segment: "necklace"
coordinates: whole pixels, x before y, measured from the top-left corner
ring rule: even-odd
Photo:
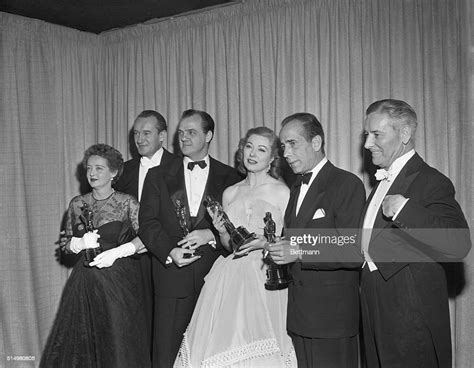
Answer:
[[[111,197],[115,192],[115,191],[112,187],[112,191],[106,198],[100,199],[95,198],[93,192],[91,192],[91,196],[96,202],[99,201],[107,200],[111,198]]]
[[[90,195],[90,199],[89,204],[94,213],[96,226],[99,224],[99,220],[103,217],[101,212],[104,207],[109,203],[110,199],[114,196],[116,190],[112,189],[112,193],[107,197],[103,199],[96,199],[91,191]],[[98,202],[102,202],[104,203],[100,203],[100,207]]]

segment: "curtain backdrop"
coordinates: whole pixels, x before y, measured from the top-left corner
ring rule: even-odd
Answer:
[[[211,155],[232,165],[239,138],[251,127],[264,125],[277,130],[283,117],[298,111],[313,112],[321,121],[326,133],[327,156],[337,165],[359,175],[369,188],[369,178],[365,172],[362,139],[364,111],[371,102],[384,98],[400,98],[411,104],[418,113],[419,125],[416,136],[416,149],[426,161],[453,179],[459,200],[473,229],[474,94],[473,10],[469,0],[292,0],[261,0],[227,6],[196,14],[94,35],[0,12],[0,96],[2,187],[0,224],[1,254],[1,297],[0,363],[10,355],[35,356],[37,365],[69,271],[55,257],[57,235],[69,200],[81,190],[77,170],[84,150],[96,141],[112,144],[128,158],[129,131],[137,114],[144,109],[156,109],[166,117],[169,125],[167,146],[172,150],[177,124],[182,111],[191,107],[208,111],[216,119],[216,134],[211,146]],[[470,310],[474,300],[474,257],[471,252],[461,268],[453,267],[448,274],[453,286],[451,310],[456,367],[474,366],[474,319]]]
[[[55,250],[63,214],[67,208],[69,199],[79,191],[78,182],[75,178],[77,164],[84,149],[97,139],[96,128],[95,70],[98,40],[96,36],[50,25],[46,23],[0,13],[0,108],[1,136],[0,140],[1,188],[0,234],[1,244],[0,267],[0,317],[2,325],[0,332],[0,367],[9,366],[16,367],[38,365],[41,351],[52,322],[67,275],[67,269],[56,262]],[[16,356],[34,356],[36,361],[6,361]]]

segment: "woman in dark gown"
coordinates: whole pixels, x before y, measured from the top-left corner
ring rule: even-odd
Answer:
[[[83,162],[87,170],[87,178],[92,188],[92,192],[73,198],[70,203],[67,216],[66,235],[72,239],[66,244],[66,250],[83,255],[76,264],[65,286],[57,315],[39,365],[44,367],[150,367],[149,347],[147,345],[145,320],[142,307],[142,286],[138,260],[129,256],[146,250],[136,234],[138,227],[138,216],[139,204],[132,196],[114,191],[111,183],[116,182],[122,170],[123,160],[120,152],[104,144],[97,144],[87,149]],[[103,251],[88,266],[84,256],[85,249],[96,248],[99,244]],[[88,233],[88,210],[92,211],[92,224],[95,229]]]

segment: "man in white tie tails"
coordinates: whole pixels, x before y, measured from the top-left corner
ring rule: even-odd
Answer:
[[[140,156],[131,159],[124,163],[124,170],[119,180],[113,187],[118,191],[132,195],[140,201],[145,178],[149,169],[170,162],[175,156],[163,148],[163,142],[165,142],[167,137],[167,126],[165,118],[159,113],[153,110],[143,110],[137,117],[134,122],[133,129],[134,142]],[[153,290],[151,260],[151,256],[147,253],[140,255],[140,264],[143,282],[144,292],[144,308],[147,321],[150,350],[153,328]]]
[[[373,102],[366,111],[365,132],[366,136],[365,147],[371,154],[373,164],[381,168],[375,173],[378,183],[367,200],[363,218],[362,249],[365,259],[361,279],[361,300],[364,348],[367,367],[451,367],[451,343],[447,288],[444,270],[439,262],[462,259],[468,252],[471,246],[468,227],[461,209],[454,197],[455,192],[451,181],[437,170],[427,165],[415,151],[414,137],[417,126],[417,116],[412,107],[403,101],[390,99]]]

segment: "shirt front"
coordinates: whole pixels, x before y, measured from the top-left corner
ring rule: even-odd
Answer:
[[[364,218],[362,236],[361,241],[364,258],[368,266],[371,272],[376,270],[377,268],[370,256],[368,249],[373,228],[377,214],[383,201],[394,181],[410,158],[415,154],[415,150],[411,150],[395,160],[387,171],[390,179],[381,180],[367,208],[366,214]],[[395,219],[398,215],[408,200],[407,198],[392,218]]]
[[[328,161],[329,160],[325,157],[311,170],[307,172],[312,172],[311,178],[307,184],[303,183],[301,185],[296,208],[296,215],[298,215],[299,210],[306,195],[310,187],[314,181],[316,177],[322,168]]]
[[[199,211],[199,209],[206,186],[209,173],[210,162],[209,155],[206,155],[204,159],[203,159],[206,164],[204,168],[199,167],[201,166],[196,165],[193,170],[188,169],[188,163],[193,161],[189,158],[185,156],[183,160],[184,168],[184,173],[186,190],[188,201],[189,208],[189,212],[191,217],[196,217]]]
[[[164,151],[162,146],[150,159],[146,157],[142,156],[140,160],[139,172],[138,183],[138,201],[140,201],[144,183],[147,173],[149,169],[160,165]]]

